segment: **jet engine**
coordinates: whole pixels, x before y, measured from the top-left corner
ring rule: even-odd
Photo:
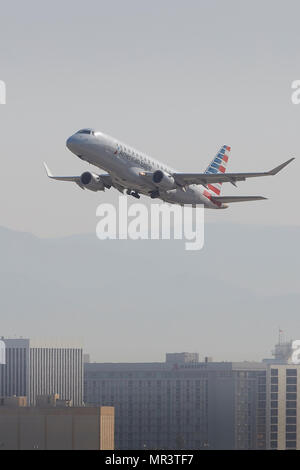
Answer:
[[[102,180],[100,175],[97,175],[89,172],[85,172],[81,175],[80,179],[80,183],[83,187],[92,191],[103,191],[105,190],[105,186]]]
[[[153,175],[152,179],[154,184],[158,187],[166,191],[169,190],[174,189],[176,188],[176,184],[174,178],[169,174],[161,170],[156,170],[153,174]]]

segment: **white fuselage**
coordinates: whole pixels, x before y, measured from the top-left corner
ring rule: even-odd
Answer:
[[[175,170],[159,162],[145,154],[119,141],[100,132],[93,131],[91,134],[79,133],[75,133],[68,139],[66,144],[70,151],[83,160],[107,172],[111,177],[114,187],[123,192],[124,189],[129,189],[148,196],[151,192],[159,189],[159,198],[166,202],[183,205],[192,205],[203,204],[206,208],[218,209],[227,207],[223,204],[215,203],[209,198],[210,194],[204,187],[197,185],[191,185],[184,188],[179,187],[169,190],[163,190],[157,187],[153,181],[142,176],[140,172],[154,172],[158,170],[171,174],[175,172]]]

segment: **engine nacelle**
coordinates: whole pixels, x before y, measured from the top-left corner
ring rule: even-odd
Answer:
[[[156,170],[153,174],[153,183],[160,188],[167,191],[168,190],[174,189],[176,188],[176,184],[174,178],[169,174],[161,170]]]
[[[103,191],[105,190],[105,186],[102,180],[101,181],[101,176],[89,172],[85,172],[81,175],[80,179],[80,183],[83,187],[92,191]]]

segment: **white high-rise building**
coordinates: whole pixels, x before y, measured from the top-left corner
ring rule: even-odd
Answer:
[[[83,349],[79,344],[71,342],[45,341],[40,341],[29,339],[7,339],[3,338],[1,339],[5,344],[5,364],[0,364],[0,396],[5,397],[14,396],[26,396],[29,405],[35,405],[36,397],[40,395],[59,394],[62,399],[71,400],[74,406],[81,406],[83,401]]]

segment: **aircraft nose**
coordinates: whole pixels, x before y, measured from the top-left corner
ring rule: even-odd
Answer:
[[[69,150],[72,150],[72,146],[74,142],[74,135],[73,135],[69,137],[66,142],[66,145]]]

